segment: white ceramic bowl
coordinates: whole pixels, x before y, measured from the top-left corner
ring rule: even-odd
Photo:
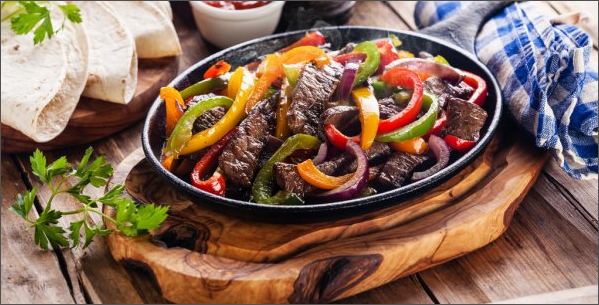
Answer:
[[[211,6],[200,1],[190,1],[194,17],[196,24],[204,38],[213,44],[221,48],[226,48],[248,40],[272,34],[276,28],[281,15],[283,6],[286,1],[274,1],[263,6],[255,8],[242,10],[227,10]]]

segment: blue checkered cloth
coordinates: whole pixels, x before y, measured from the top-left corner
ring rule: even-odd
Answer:
[[[590,37],[577,26],[562,24],[553,24],[533,2],[511,4],[486,23],[477,37],[475,49],[478,57],[491,71],[496,77],[502,90],[506,106],[524,130],[534,137],[536,146],[552,150],[554,157],[568,174],[577,179],[589,179],[597,177],[598,167],[598,80],[597,71],[590,65],[590,53],[593,48]],[[427,27],[464,9],[464,14],[468,14],[467,7],[470,2],[444,1],[418,1],[415,12],[415,20],[419,28]]]

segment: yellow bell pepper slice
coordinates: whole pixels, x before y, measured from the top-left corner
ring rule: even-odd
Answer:
[[[219,121],[211,127],[196,134],[190,139],[182,149],[180,153],[182,155],[186,155],[194,153],[204,148],[211,146],[224,136],[238,124],[245,117],[245,106],[253,90],[254,78],[250,72],[244,67],[238,67],[234,73],[233,78],[237,73],[242,75],[240,84],[236,94],[235,99],[231,107]]]
[[[354,101],[359,109],[360,120],[362,129],[361,134],[361,148],[365,150],[369,149],[373,143],[378,131],[379,119],[379,108],[377,100],[371,90],[366,87],[361,87],[353,90],[352,93]]]

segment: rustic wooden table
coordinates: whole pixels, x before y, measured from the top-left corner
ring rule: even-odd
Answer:
[[[508,231],[494,243],[478,251],[442,265],[341,301],[345,303],[448,303],[513,301],[518,302],[597,302],[598,264],[598,181],[574,181],[561,171],[554,161],[550,161],[517,212]],[[8,210],[17,193],[40,183],[31,173],[27,154],[13,155],[2,154],[1,181],[2,204],[1,209],[2,303],[165,303],[157,287],[143,269],[115,264],[103,238],[99,238],[86,250],[77,249],[43,252],[32,243],[32,233],[20,219]],[[412,15],[415,2],[358,2],[348,24],[377,26],[407,30],[415,28]],[[140,146],[141,122],[132,127],[111,137],[93,143],[96,155],[105,155],[114,166]],[[179,64],[180,71],[217,50],[204,43],[191,20],[175,17],[175,24],[182,41],[190,42],[183,46],[185,54]],[[540,3],[548,15],[573,11],[582,11],[593,15],[586,29],[594,38],[593,62],[597,67],[597,2],[584,3],[551,1]],[[52,160],[64,154],[70,159],[80,159],[87,145],[50,152],[47,157]],[[66,199],[56,203],[58,208],[71,209],[76,203]],[[48,190],[42,188],[37,194],[44,202],[49,196]]]

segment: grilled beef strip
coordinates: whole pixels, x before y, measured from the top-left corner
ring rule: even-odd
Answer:
[[[405,107],[405,106],[400,105],[391,97],[387,97],[389,98],[385,98],[378,100],[380,117],[382,120],[387,119],[402,111]]]
[[[379,175],[377,181],[387,187],[400,187],[410,177],[413,170],[419,165],[428,160],[428,155],[415,155],[403,152],[396,152],[388,158]]]
[[[302,198],[308,195],[316,193],[318,189],[305,181],[299,174],[297,169],[297,165],[288,163],[278,162],[273,165],[273,170],[276,182],[281,188],[289,192],[294,193]]]
[[[252,109],[247,117],[239,124],[236,136],[228,143],[223,152],[219,158],[219,163],[220,167],[230,182],[236,185],[244,187],[251,187],[252,180],[258,165],[260,155],[267,142],[269,136],[273,129],[275,116],[275,107],[277,99],[277,94],[260,102]]]
[[[459,98],[449,98],[447,108],[447,122],[442,133],[455,136],[462,139],[472,141],[478,141],[480,135],[480,131],[484,125],[488,115],[484,109],[477,105],[461,99]]]
[[[287,123],[291,131],[295,134],[302,133],[316,136],[319,118],[325,108],[325,104],[332,96],[339,82],[343,69],[340,64],[334,62],[330,65],[327,65],[319,69],[313,64],[307,64],[298,79],[297,85],[292,94],[292,101],[287,114]]]
[[[215,107],[205,112],[197,118],[194,122],[192,131],[194,134],[203,130],[210,128],[224,116],[227,110],[223,107]],[[210,98],[218,96],[212,93],[207,94],[199,95],[193,97],[187,107],[188,109],[198,103]]]
[[[359,111],[357,107],[353,106],[335,106],[325,110],[320,117],[318,128],[318,136],[321,141],[325,140],[326,136],[324,133],[324,125],[331,124],[341,131],[341,132],[345,133],[349,127],[359,122]]]
[[[423,86],[425,90],[431,92],[437,96],[442,107],[446,104],[447,98],[452,97],[456,97],[464,99],[468,99],[474,91],[474,89],[466,84],[462,82],[455,86],[445,81],[441,78],[437,76],[433,76],[428,78],[427,80],[423,82]]]

